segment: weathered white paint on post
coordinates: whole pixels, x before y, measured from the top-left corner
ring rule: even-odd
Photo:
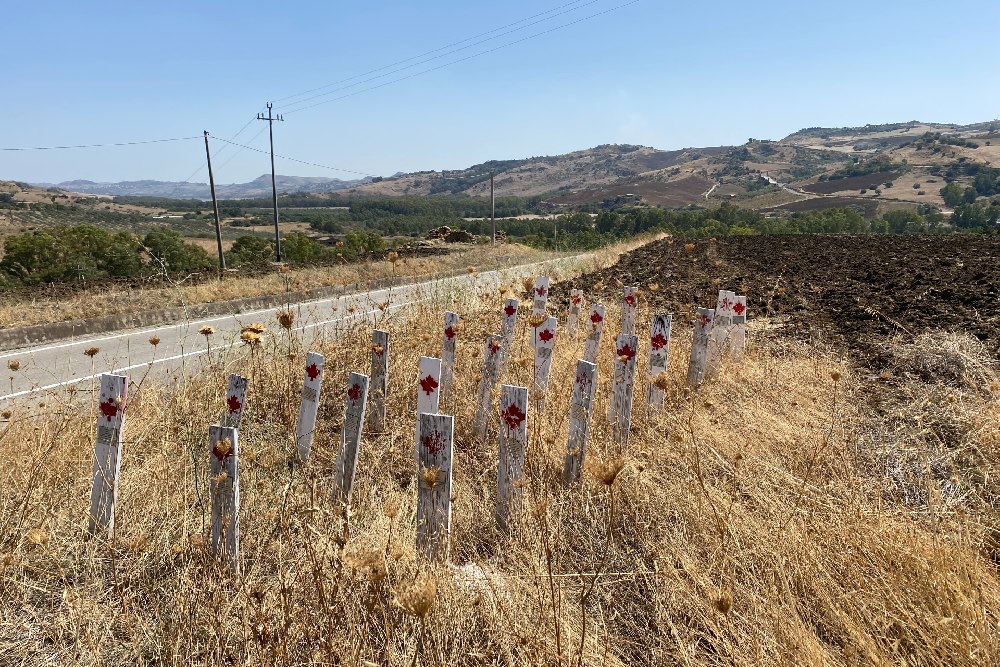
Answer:
[[[653,316],[650,337],[650,342],[647,375],[647,403],[650,408],[657,409],[662,408],[665,392],[654,384],[654,380],[659,376],[667,372],[668,364],[671,332],[672,326],[672,314],[661,314]]]
[[[484,360],[478,390],[477,411],[473,425],[473,432],[475,437],[481,440],[486,440],[489,426],[489,418],[492,413],[492,393],[498,379],[499,364],[502,352],[502,337],[495,334],[488,337],[484,345]]]
[[[547,309],[547,303],[549,292],[549,278],[546,276],[537,276],[535,282],[533,292],[532,315],[546,314]]]
[[[550,316],[543,324],[536,329],[535,338],[536,343],[534,362],[535,372],[533,386],[538,395],[538,406],[541,410],[544,406],[544,398],[547,391],[558,324],[557,318]]]
[[[714,317],[714,309],[698,308],[694,324],[693,338],[687,380],[690,387],[699,387],[706,379],[705,373],[708,351],[710,334]]]
[[[417,408],[416,412],[419,428],[419,414],[435,414],[439,413],[440,385],[442,363],[440,359],[429,357],[421,357],[419,363],[419,371],[416,385],[417,389]],[[417,430],[417,444],[419,450],[419,430]]]
[[[599,304],[593,304],[590,309],[587,322],[585,323],[589,331],[585,345],[584,360],[592,363],[596,363],[603,331],[606,310],[604,306]]]
[[[637,335],[638,288],[626,286],[623,289],[622,314],[622,333],[629,336],[633,336]]]
[[[717,301],[709,345],[708,358],[706,366],[706,375],[710,377],[715,374],[720,364],[722,357],[730,351],[732,328],[732,319],[734,315],[734,309],[736,296],[734,292],[724,290],[720,290]]]
[[[89,525],[89,534],[96,534],[98,530],[105,529],[113,534],[121,458],[123,450],[123,435],[127,397],[128,377],[123,375],[102,374],[96,430],[95,456],[94,460]]]
[[[570,303],[569,312],[567,320],[567,331],[571,340],[576,340],[579,327],[579,320],[582,306],[583,296],[582,290],[576,289],[572,289],[570,293]]]
[[[585,461],[586,447],[590,424],[597,377],[597,364],[578,359],[570,408],[569,434],[563,476],[564,483],[568,484],[579,481]]]
[[[249,380],[237,374],[230,374],[228,382],[226,396],[226,410],[220,422],[221,426],[233,428],[240,428],[243,414],[245,409],[245,401]]]
[[[746,303],[747,297],[742,295],[735,296],[735,302],[733,309],[731,343],[731,348],[734,358],[738,360],[742,358],[745,352],[746,342],[747,304]]]
[[[307,353],[302,397],[296,425],[296,445],[300,461],[306,462],[310,454],[317,417],[320,393],[323,375],[324,356],[314,352]]]
[[[341,446],[338,454],[334,473],[333,494],[334,499],[348,504],[354,482],[369,391],[369,377],[353,372],[348,377],[348,386],[345,398],[345,414],[341,438]]]
[[[498,373],[503,374],[506,370],[516,331],[518,308],[519,310],[519,301],[516,299],[507,299],[501,312],[501,330],[502,342],[501,355],[499,361]]]
[[[460,316],[456,313],[447,310],[444,315],[444,327],[443,331],[441,383],[440,392],[441,400],[447,400],[451,393],[454,375],[458,326]]]
[[[389,356],[389,333],[379,330],[373,330],[372,338],[371,361],[370,392],[369,427],[374,433],[381,433],[384,429],[386,414],[386,406],[389,378],[388,370]]]
[[[239,490],[239,456],[238,429],[211,425],[209,432],[211,455],[210,478],[212,549],[214,555],[226,558],[238,571],[239,567],[239,543],[240,539],[239,518],[240,495]]]
[[[521,510],[523,501],[523,482],[527,443],[528,388],[502,384],[500,404],[500,426],[496,516],[498,525],[503,531],[509,527],[511,514]]]
[[[446,560],[450,550],[451,499],[454,417],[449,415],[429,414],[418,414],[417,431],[419,468],[418,473],[417,536],[417,548],[431,559]]]
[[[616,442],[623,443],[627,442],[631,421],[638,342],[638,336],[621,334],[616,339],[616,352],[610,409],[610,414],[613,427],[613,431]]]

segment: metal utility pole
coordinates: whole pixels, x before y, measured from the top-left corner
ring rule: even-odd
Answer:
[[[209,132],[204,130],[204,136],[209,178],[213,207],[220,273],[225,271],[225,261],[222,242],[220,217],[216,194],[208,138],[209,140]]]
[[[274,159],[273,128],[273,121],[284,121],[282,115],[272,116],[272,103],[268,101],[267,106],[268,113],[266,117],[260,112],[256,119],[268,121],[269,125],[271,167],[272,192],[273,212],[275,236],[275,245],[276,261],[281,263],[281,248],[279,224],[276,187]]]
[[[494,173],[491,172],[490,177],[491,207],[492,238],[493,245],[496,246],[497,241],[496,234],[495,207]]]

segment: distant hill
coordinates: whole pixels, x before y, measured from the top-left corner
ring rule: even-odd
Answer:
[[[65,191],[87,194],[122,196],[149,196],[179,199],[211,199],[209,183],[170,182],[151,180],[128,181],[112,183],[100,183],[87,180],[73,180],[54,184],[33,184],[44,188],[55,187]],[[348,180],[320,177],[305,177],[276,175],[276,185],[279,193],[303,192],[320,193],[338,190],[358,185],[371,179]],[[217,196],[223,199],[240,199],[271,196],[271,179],[268,173],[246,183],[228,184],[216,184]]]

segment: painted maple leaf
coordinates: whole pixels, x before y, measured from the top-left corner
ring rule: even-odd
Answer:
[[[582,299],[580,295],[575,295],[571,297],[572,304],[574,305],[578,305],[581,303]]]
[[[630,305],[630,306],[634,306],[636,302],[636,298],[634,294],[630,294],[624,297],[624,301]]]
[[[701,327],[707,327],[710,321],[710,319],[707,314],[704,314],[699,317],[699,322]]]
[[[548,329],[544,329],[538,336],[544,343],[548,343],[555,337],[552,331]]]
[[[516,312],[517,308],[512,304],[508,304],[504,310],[505,314],[509,317],[513,317]]]
[[[110,422],[118,414],[119,408],[115,401],[110,397],[105,401],[100,403],[99,406],[100,411],[105,418]]]
[[[445,336],[448,340],[452,340],[455,336],[456,332],[453,326],[448,326],[444,331]]]
[[[667,345],[668,341],[662,333],[658,333],[650,339],[650,343],[654,350],[659,350]]]
[[[238,412],[241,408],[242,404],[236,395],[228,396],[227,403],[228,409],[231,414]]]
[[[489,348],[491,356],[496,354],[501,349],[501,345],[496,342],[490,342]]]
[[[444,440],[440,432],[436,431],[425,435],[421,439],[422,446],[432,455],[436,455],[444,447]]]
[[[744,304],[737,302],[733,307],[733,312],[738,316],[742,316],[746,309],[746,307]]]
[[[576,383],[582,386],[582,388],[591,383],[590,377],[586,374],[582,373],[576,377]]]
[[[546,292],[546,288],[544,286],[540,286],[535,289],[536,294],[540,297],[545,296]]]
[[[420,380],[419,384],[422,390],[429,396],[435,392],[439,385],[438,381],[430,374]]]
[[[596,325],[602,322],[603,318],[598,311],[594,310],[590,317],[591,322]]]
[[[721,309],[724,310],[728,309],[733,303],[728,297],[724,297],[720,304]]]
[[[520,410],[517,405],[512,403],[505,410],[501,412],[501,417],[507,428],[511,430],[517,429],[524,421],[526,416],[525,413]]]
[[[321,371],[317,364],[313,363],[306,368],[306,372],[310,380],[314,380],[320,375]]]
[[[347,393],[351,401],[357,402],[360,397],[360,388],[359,384],[355,383],[349,389]]]
[[[631,347],[627,342],[623,347],[618,349],[617,352],[618,357],[624,357],[628,360],[630,360],[636,356],[636,350]]]

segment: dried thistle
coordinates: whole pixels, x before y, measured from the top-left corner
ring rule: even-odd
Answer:
[[[16,372],[20,369],[20,361],[16,359],[11,359],[13,360],[8,361],[8,367],[11,371]]]
[[[425,486],[429,488],[434,488],[440,480],[441,476],[440,468],[432,466],[433,467],[422,467],[420,474]]]
[[[686,253],[690,253],[694,252],[695,248],[695,244],[693,243],[686,243],[683,247],[683,248]]]
[[[397,499],[389,499],[383,507],[383,514],[390,519],[395,518],[398,514],[400,507],[400,501]]]
[[[294,312],[289,309],[277,312],[277,320],[283,329],[290,330],[294,322],[295,317]]]
[[[830,373],[830,375],[831,379],[835,382],[839,382],[842,378],[842,374],[839,370],[835,370]]]
[[[654,293],[658,291],[660,286],[656,283],[651,283],[647,285],[647,288],[650,292]]]
[[[199,333],[207,338],[208,337],[215,334],[215,330],[213,326],[206,325],[199,328]]]
[[[728,615],[733,605],[733,597],[732,592],[726,588],[721,590],[718,597],[714,601],[714,605],[717,610],[724,615]]]
[[[372,551],[366,551],[344,558],[348,565],[354,568],[365,572],[369,578],[374,583],[380,583],[387,577],[387,570],[384,557],[381,553]]]
[[[0,415],[3,419],[8,420],[10,419],[12,415],[12,411],[10,410],[4,410]]]
[[[29,543],[36,546],[45,546],[50,538],[48,534],[44,529],[40,528],[34,528],[28,531],[26,535],[26,538]]]
[[[659,389],[665,391],[669,388],[670,384],[668,375],[666,372],[662,372],[651,378],[652,384]]]
[[[617,477],[626,464],[623,458],[619,457],[606,461],[593,464],[591,471],[594,477],[600,481],[604,485],[609,487],[613,485]]]
[[[148,340],[148,341],[152,346],[156,347],[161,341],[161,340],[158,336],[152,335]]]
[[[98,347],[90,347],[85,350],[84,353],[87,356],[92,358],[98,354],[100,350]]]
[[[245,332],[249,331],[255,333],[259,335],[265,333],[267,329],[266,325],[260,322],[255,322],[245,326],[241,328],[241,332]]]
[[[256,333],[252,331],[243,331],[241,334],[241,340],[247,345],[254,346],[259,344],[260,340],[260,336]]]
[[[474,278],[478,277],[479,274],[476,267],[474,266],[468,266],[467,268],[467,272]]]
[[[430,576],[422,575],[410,586],[397,594],[395,603],[406,613],[417,618],[423,619],[427,616],[436,598],[437,588],[436,583]]]
[[[387,256],[387,260],[394,265],[399,261],[399,256],[398,252],[390,251]]]
[[[528,322],[531,327],[536,328],[542,325],[548,318],[547,314],[543,313],[539,313],[537,314],[533,314],[528,318]]]
[[[596,291],[599,291],[604,289],[605,285],[603,281],[599,281],[599,282],[593,284],[592,289]]]
[[[535,278],[529,276],[522,279],[522,284],[524,291],[530,294],[533,292],[535,284]]]

